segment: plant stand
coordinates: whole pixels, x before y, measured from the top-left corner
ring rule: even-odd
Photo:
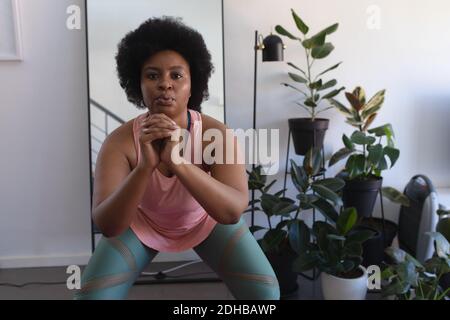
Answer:
[[[289,129],[287,148],[285,165],[285,169],[283,189],[286,189],[287,175],[290,174],[290,170],[288,170],[289,159],[290,155],[291,135],[291,130]],[[386,233],[385,218],[382,191],[381,186],[378,190],[380,200],[382,219],[382,241],[384,246],[386,240]],[[324,149],[323,145],[321,150],[322,154],[322,167],[317,175],[313,177],[314,181],[317,177],[325,178],[325,173],[326,171],[325,166]],[[320,273],[314,268],[312,272],[312,276],[306,274],[302,272],[297,274],[308,280],[314,281],[318,279]],[[316,222],[316,210],[317,209],[313,208],[313,223]],[[285,190],[282,195],[285,196]],[[315,136],[314,139],[315,142]]]
[[[291,129],[289,129],[288,138],[286,157],[285,165],[285,169],[283,189],[285,190],[287,181],[287,175],[290,174],[290,170],[288,170],[288,165],[290,153],[291,137]],[[322,156],[322,165],[320,170],[318,174],[314,176],[313,177],[314,182],[318,176],[319,177],[325,178],[325,171],[326,173],[325,164],[324,153],[324,149],[323,145],[321,150]],[[302,272],[298,273],[299,275],[308,280],[313,280],[311,281],[317,280],[320,274],[319,271],[318,273],[315,267],[312,272],[312,276],[310,276]],[[313,208],[313,224],[316,220],[316,210],[317,209]],[[313,141],[317,140],[316,139],[316,132],[314,129],[314,136]],[[283,193],[283,198],[285,195],[285,191]]]

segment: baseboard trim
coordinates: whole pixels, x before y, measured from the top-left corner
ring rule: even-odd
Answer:
[[[44,267],[51,267],[75,265],[83,266],[87,264],[91,256],[91,252],[86,253],[67,255],[57,255],[35,256],[12,256],[0,257],[0,269],[21,268]],[[190,250],[178,253],[159,253],[152,262],[169,262],[190,261],[199,259],[198,255],[191,248]]]

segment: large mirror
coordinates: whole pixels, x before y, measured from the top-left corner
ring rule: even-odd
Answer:
[[[94,174],[97,155],[106,136],[123,123],[147,111],[137,108],[127,100],[124,90],[120,87],[117,75],[115,58],[118,43],[128,32],[135,29],[148,18],[165,16],[180,17],[183,22],[201,33],[211,54],[214,67],[214,72],[209,82],[209,99],[202,104],[202,112],[225,123],[224,96],[223,23],[223,0],[191,0],[187,1],[179,0],[87,0],[86,4],[87,10],[88,36],[89,82],[91,149],[91,162],[92,178]]]
[[[188,25],[201,33],[211,54],[215,70],[209,82],[209,99],[202,104],[202,112],[224,123],[224,98],[223,43],[222,0],[192,0],[188,1],[178,0],[87,0],[88,26],[89,81],[90,103],[92,168],[94,172],[96,156],[105,137],[112,131],[123,123],[145,112],[145,110],[139,109],[127,101],[125,93],[119,84],[116,69],[115,55],[117,51],[117,45],[126,33],[137,28],[141,23],[151,17],[166,16],[180,17]]]

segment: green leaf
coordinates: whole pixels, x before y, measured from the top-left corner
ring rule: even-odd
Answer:
[[[291,163],[291,178],[295,187],[296,187],[299,192],[306,192],[309,186],[308,179],[307,175],[303,167],[299,167],[295,162],[295,161],[291,159],[290,161]]]
[[[439,209],[438,208],[437,213],[439,216],[450,215],[450,210]]]
[[[328,219],[334,222],[335,223],[336,222],[338,218],[338,214],[336,210],[333,205],[332,205],[327,201],[321,198],[320,198],[315,201],[311,203],[311,206],[318,210]]]
[[[287,63],[287,64],[297,70],[301,72],[306,76],[305,70],[304,72],[302,69],[290,62]]]
[[[283,201],[282,202],[275,204],[272,210],[273,214],[276,215],[286,215],[292,212],[297,210],[298,208],[297,206],[293,204],[294,201],[291,202]]]
[[[337,235],[331,234],[332,235],[327,235],[327,238],[331,240],[335,240],[342,241],[344,242],[346,239],[345,237]]]
[[[304,104],[309,107],[312,107],[313,108],[317,106],[317,104],[312,101],[311,98],[309,98],[305,100]]]
[[[336,192],[342,189],[345,185],[345,181],[339,178],[323,178],[325,179],[316,180],[316,181],[311,184],[314,185],[320,185],[324,186],[333,191]]]
[[[344,134],[343,135],[342,139],[344,144],[347,149],[354,150],[355,148],[355,147],[351,140]]]
[[[387,169],[388,167],[387,162],[384,157],[382,157],[379,162],[377,168],[380,172]]]
[[[286,36],[291,39],[294,40],[301,40],[300,38],[296,37],[289,32],[280,25],[278,25],[275,27],[275,31],[281,35]]]
[[[342,205],[342,199],[333,191],[326,187],[322,185],[312,185],[311,188],[321,196],[326,199],[331,201],[332,202],[336,205]]]
[[[305,203],[309,205],[314,202],[317,201],[318,197],[318,196],[311,194],[305,194],[301,193],[296,196],[299,201],[300,199],[301,203]]]
[[[404,206],[409,207],[410,203],[409,198],[405,195],[396,189],[391,187],[383,187],[382,190],[382,195],[387,198],[392,202],[400,204]]]
[[[307,80],[301,76],[297,74],[289,72],[288,74],[292,80],[293,80],[300,83],[307,83]]]
[[[356,230],[349,233],[347,239],[347,243],[357,243],[361,244],[368,240],[369,239],[371,239],[375,234],[373,231],[369,230]]]
[[[355,208],[351,207],[352,208],[346,208],[339,216],[336,225],[337,231],[338,229],[339,234],[344,235],[345,235],[352,229],[356,222],[358,217],[357,213]]]
[[[330,35],[330,34],[335,32],[338,28],[339,24],[337,23],[334,24],[326,28],[320,32],[318,33],[325,33],[326,35]]]
[[[404,250],[394,247],[389,247],[385,249],[385,253],[390,257],[391,257],[396,264],[398,264],[404,262],[406,258],[406,253]]]
[[[267,251],[269,251],[275,248],[280,245],[282,241],[286,238],[287,234],[288,233],[284,230],[278,229],[272,229],[267,231],[263,238],[264,239],[265,249],[267,249]]]
[[[261,197],[261,206],[263,210],[269,217],[273,215],[274,213],[273,209],[275,205],[279,202],[279,198],[273,195],[269,194],[262,194]]]
[[[322,85],[322,81],[320,78],[319,80],[310,84],[309,87],[311,89],[317,89],[321,87]]]
[[[345,244],[344,247],[344,253],[349,256],[351,256],[358,257],[362,255],[363,251],[361,243],[357,242],[352,242],[347,244]]]
[[[308,33],[309,29],[309,28],[303,21],[295,12],[293,9],[291,9],[292,15],[298,29],[305,35]]]
[[[349,109],[346,108],[343,104],[338,101],[334,99],[329,99],[330,103],[337,109],[346,116],[350,116],[351,117],[352,115]]]
[[[306,225],[302,220],[295,220],[289,227],[289,241],[291,246],[294,251],[298,254],[305,252],[310,241],[310,233],[309,229]]]
[[[426,232],[426,234],[430,236],[435,242],[436,254],[441,258],[449,259],[450,251],[450,245],[446,238],[440,233],[438,232]]]
[[[350,138],[351,142],[352,142],[359,145],[369,145],[373,144],[376,140],[375,138],[370,136],[366,136],[364,132],[358,131],[354,131]]]
[[[381,144],[378,144],[374,145],[370,145],[367,147],[368,153],[368,161],[377,166],[379,162],[383,156],[383,148]]]
[[[335,86],[337,84],[337,80],[333,79],[333,80],[328,81],[321,86],[318,90],[319,91],[325,90]]]
[[[370,129],[369,131],[368,129],[368,133],[374,134],[378,137],[385,136],[390,132],[393,137],[393,130],[391,124],[385,124],[385,125]]]
[[[288,226],[295,221],[291,220],[287,219],[289,220],[283,220],[278,223],[275,228],[276,229],[282,229],[286,226]]]
[[[326,57],[334,50],[334,46],[330,43],[326,43],[321,46],[313,48],[311,52],[311,56],[315,59],[322,59]]]
[[[384,101],[385,90],[380,90],[364,105],[363,110],[367,110],[372,109],[376,107],[381,107],[381,106]]]
[[[309,49],[321,46],[325,43],[325,40],[326,34],[320,34],[322,35],[315,36],[310,38],[303,41],[302,44],[304,48]]]
[[[364,173],[365,158],[364,155],[358,154],[352,154],[348,159],[345,166],[345,170],[349,173],[349,178],[352,179],[361,174]]]
[[[347,118],[345,122],[359,129],[359,127],[363,125],[365,123],[362,121],[358,121],[351,118]]]
[[[335,69],[341,64],[343,63],[341,62],[338,63],[327,69],[318,74],[317,77],[318,77],[326,73]]]
[[[418,276],[418,272],[417,274],[416,269],[413,263],[408,261],[399,265],[397,272],[400,279],[401,279],[408,284],[414,287],[417,286]]]
[[[334,154],[332,156],[330,159],[329,164],[330,167],[341,160],[344,159],[350,155],[355,151],[347,148],[343,148],[339,150]]]
[[[392,147],[386,146],[384,149],[384,154],[388,156],[391,162],[391,166],[390,167],[392,168],[398,159],[400,154],[400,151],[397,149]]]
[[[335,89],[329,92],[325,95],[324,94],[323,99],[330,99],[338,95],[341,91],[345,89],[345,87],[342,87],[338,89]]]
[[[293,271],[298,272],[304,272],[313,269],[316,265],[318,261],[318,258],[316,253],[310,253],[307,252],[303,253],[294,260],[292,268],[293,268]]]
[[[366,120],[369,117],[373,114],[377,112],[381,107],[381,105],[377,105],[379,106],[375,106],[369,109],[364,110],[361,114],[362,119]]]

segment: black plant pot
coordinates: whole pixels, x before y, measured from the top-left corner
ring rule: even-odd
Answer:
[[[295,151],[297,155],[304,155],[313,147],[322,148],[326,131],[328,129],[329,119],[317,118],[313,121],[309,118],[292,118],[288,119],[289,125],[293,140]]]
[[[296,254],[289,245],[285,245],[279,252],[267,252],[265,253],[267,257],[273,268],[278,280],[280,288],[280,294],[281,298],[289,296],[296,293],[298,289],[297,278],[297,273],[292,270],[293,263],[297,256]]]
[[[392,243],[398,231],[398,225],[393,222],[389,220],[384,219],[384,230],[383,227],[383,219],[377,218],[369,217],[371,218],[363,218],[360,223],[360,225],[371,229],[376,231],[377,233],[373,238],[366,241],[363,245],[363,260],[362,265],[366,267],[372,265],[376,265],[380,266],[384,260],[385,261],[388,262],[390,257],[385,254],[385,249],[392,245]]]
[[[366,180],[356,178],[350,180],[346,179],[344,188],[343,189],[343,203],[345,208],[354,207],[356,208],[359,217],[370,217],[372,214],[375,202],[380,189],[382,185],[382,178],[372,177]]]

